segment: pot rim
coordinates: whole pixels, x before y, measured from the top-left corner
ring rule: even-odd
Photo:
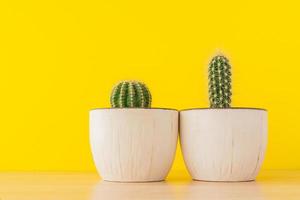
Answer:
[[[213,108],[207,107],[209,108],[192,108],[180,110],[180,112],[188,111],[197,110],[251,110],[266,111],[266,112],[269,110],[262,108],[246,107],[237,107],[221,108]]]
[[[175,111],[179,112],[178,111],[177,109],[169,108],[161,108],[157,107],[145,108],[136,107],[132,108],[111,108],[108,107],[104,108],[98,108],[90,109],[90,111],[103,110],[164,110],[171,111]]]

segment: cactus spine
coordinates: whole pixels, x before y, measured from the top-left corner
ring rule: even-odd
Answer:
[[[112,91],[110,100],[112,108],[133,108],[137,107],[142,108],[147,108],[151,107],[151,94],[149,90],[145,84],[141,82],[135,81],[122,81],[115,86]]]
[[[230,107],[231,99],[231,67],[227,58],[221,55],[219,55],[214,57],[211,61],[209,65],[209,93],[210,107],[213,108],[228,108]]]

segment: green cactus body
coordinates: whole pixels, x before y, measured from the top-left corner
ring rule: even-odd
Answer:
[[[210,63],[209,68],[209,93],[210,107],[213,108],[228,108],[230,107],[231,99],[231,67],[229,63],[229,61],[226,57],[219,55],[214,57]]]
[[[115,86],[112,91],[110,100],[112,108],[137,108],[135,107],[143,108],[147,108],[151,107],[151,94],[149,90],[145,84],[137,81],[122,81]]]

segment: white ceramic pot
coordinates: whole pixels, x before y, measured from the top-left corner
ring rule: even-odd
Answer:
[[[176,149],[178,134],[178,113],[176,110],[162,109],[123,108],[125,109],[97,109],[90,111],[90,140],[92,152],[95,164],[99,173],[103,179],[109,181],[136,182],[161,181],[165,179],[170,169],[174,159]]]
[[[229,109],[197,109],[185,110],[180,112],[180,141],[185,163],[192,178],[196,180],[213,181],[247,181],[254,180],[258,173],[264,158],[267,141],[267,111],[262,109],[242,108],[231,108]]]

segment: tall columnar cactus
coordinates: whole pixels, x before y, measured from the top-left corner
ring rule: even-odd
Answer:
[[[149,90],[145,84],[141,82],[135,81],[122,81],[115,86],[112,91],[110,100],[112,108],[133,108],[137,107],[142,108],[147,108],[151,107],[151,94]]]
[[[221,55],[219,55],[214,57],[211,61],[209,65],[209,93],[210,107],[213,108],[228,108],[230,107],[231,99],[231,67],[227,58]]]

